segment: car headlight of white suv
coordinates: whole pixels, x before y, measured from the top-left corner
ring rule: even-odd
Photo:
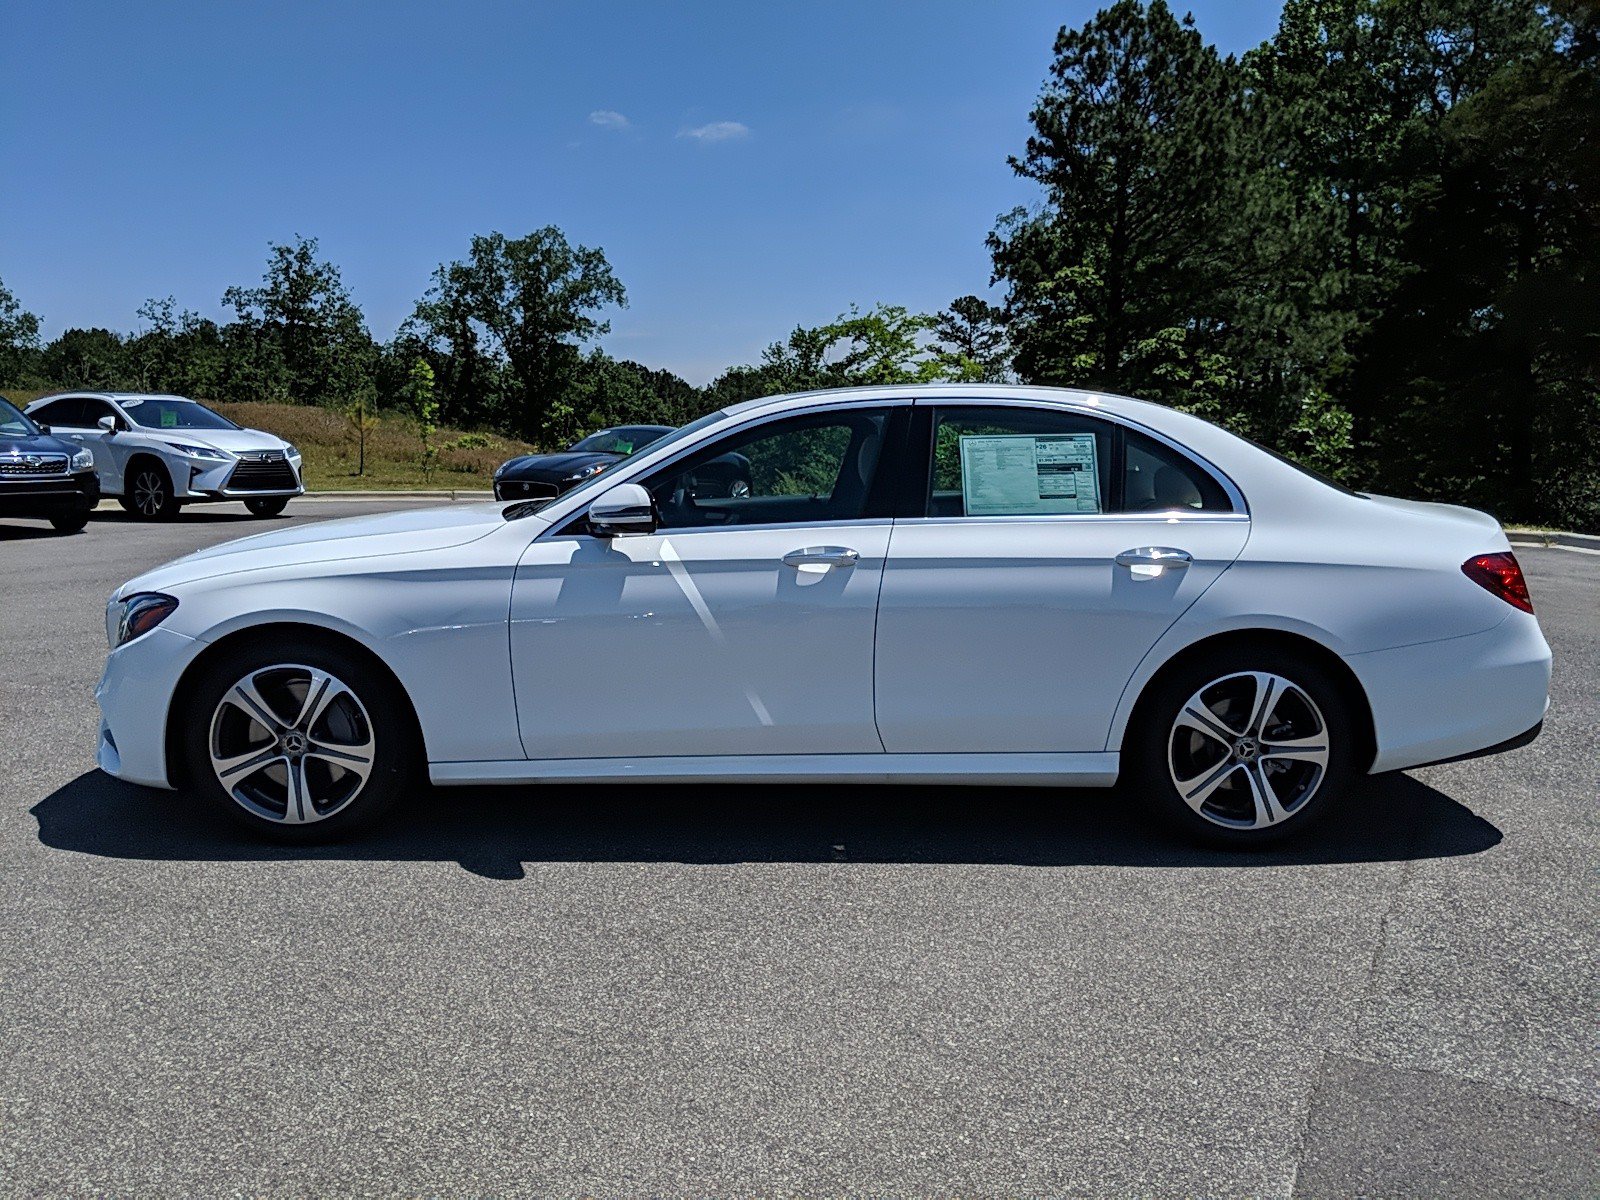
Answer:
[[[216,449],[188,444],[173,443],[170,448],[175,452],[186,457],[207,461],[225,462],[230,460],[231,456]]]

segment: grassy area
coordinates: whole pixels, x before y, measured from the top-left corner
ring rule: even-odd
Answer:
[[[295,444],[303,453],[305,483],[310,490],[413,489],[491,489],[493,469],[509,458],[535,450],[531,445],[496,435],[440,428],[433,439],[438,454],[431,474],[423,471],[423,446],[414,419],[400,414],[382,414],[367,436],[364,474],[357,474],[357,436],[342,412],[311,406],[267,403],[220,403],[209,405],[240,425],[269,432]],[[47,392],[7,389],[4,394],[21,407]]]

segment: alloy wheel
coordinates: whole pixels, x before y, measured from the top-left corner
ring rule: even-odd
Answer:
[[[1256,829],[1274,826],[1304,810],[1323,782],[1330,759],[1330,734],[1322,712],[1306,690],[1283,676],[1267,672],[1242,672],[1221,677],[1200,688],[1179,710],[1168,739],[1168,763],[1171,780],[1185,803],[1206,821],[1229,828]]]
[[[152,470],[145,470],[138,473],[135,478],[133,491],[134,505],[141,514],[147,517],[159,516],[167,502],[167,492],[165,482],[159,474]]]
[[[326,819],[350,805],[366,786],[375,762],[374,728],[365,706],[350,687],[326,670],[295,664],[283,664],[254,669],[225,692],[212,715],[209,744],[212,769],[225,791],[243,808],[261,818],[281,824],[308,824]]]

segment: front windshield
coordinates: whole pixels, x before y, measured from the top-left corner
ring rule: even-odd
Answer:
[[[706,428],[722,420],[726,415],[726,411],[718,409],[706,414],[692,422],[663,435],[647,448],[652,452],[660,451],[698,434]],[[600,472],[556,498],[564,505],[571,498],[600,490],[612,484],[611,472]],[[548,500],[539,503],[537,508],[531,506],[529,502],[519,502],[509,507],[502,513],[508,521],[526,516],[556,501]]]
[[[177,398],[133,398],[119,401],[130,420],[142,427],[156,429],[226,430],[239,429],[237,425],[195,401]]]
[[[0,396],[0,435],[11,436],[32,436],[38,432],[32,421],[27,417],[6,398]]]
[[[576,452],[611,453],[625,456],[630,455],[657,441],[670,431],[667,427],[623,427],[598,431],[571,445],[570,450]]]

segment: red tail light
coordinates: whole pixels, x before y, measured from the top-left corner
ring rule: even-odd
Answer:
[[[1462,570],[1465,575],[1501,599],[1519,609],[1530,614],[1534,611],[1522,571],[1513,553],[1504,552],[1479,555],[1462,564]]]

